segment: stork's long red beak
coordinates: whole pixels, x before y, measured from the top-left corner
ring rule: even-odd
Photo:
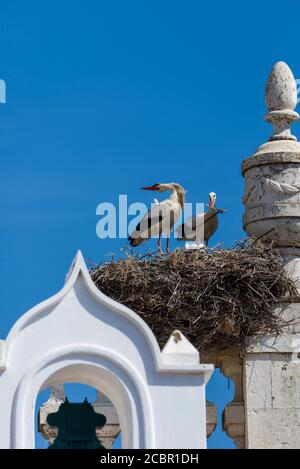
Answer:
[[[156,184],[157,185],[149,186],[145,186],[140,189],[146,190],[157,191],[158,189],[158,185]]]

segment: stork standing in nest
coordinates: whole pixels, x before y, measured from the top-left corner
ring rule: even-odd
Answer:
[[[208,245],[208,241],[213,235],[216,231],[218,227],[218,214],[226,212],[224,209],[219,209],[215,208],[216,200],[216,193],[212,192],[209,195],[209,208],[208,212],[204,213],[200,213],[195,216],[190,217],[185,223],[178,227],[176,231],[178,236],[178,241],[196,241],[196,245],[187,246],[188,248],[195,247],[203,247],[203,244]]]
[[[158,241],[157,244],[159,253],[162,254],[161,239],[162,234],[165,234],[166,238],[166,252],[169,253],[169,244],[170,234],[183,208],[185,199],[185,192],[186,192],[182,186],[176,183],[159,183],[152,186],[141,187],[142,189],[147,190],[162,192],[169,190],[172,191],[171,196],[159,203],[156,200],[149,211],[145,214],[129,237],[130,245],[134,247],[138,246],[152,237],[158,237]]]

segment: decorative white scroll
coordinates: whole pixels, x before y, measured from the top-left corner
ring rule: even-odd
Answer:
[[[267,178],[263,178],[263,181],[265,184],[272,192],[280,194],[295,194],[299,192],[300,192],[300,183],[295,185],[288,184],[284,183],[280,183],[273,180]]]

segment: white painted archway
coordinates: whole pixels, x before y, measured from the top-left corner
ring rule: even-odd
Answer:
[[[114,404],[120,420],[124,448],[206,448],[205,384],[213,371],[212,365],[199,365],[199,354],[181,334],[181,341],[171,336],[162,353],[152,332],[143,320],[134,312],[104,295],[96,288],[90,277],[82,256],[79,251],[72,265],[64,287],[60,292],[32,309],[17,321],[5,341],[0,342],[0,419],[0,448],[34,448],[34,411],[37,394],[45,387],[64,382],[81,382],[102,390]]]

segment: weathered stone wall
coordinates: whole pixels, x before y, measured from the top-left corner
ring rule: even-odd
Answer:
[[[300,341],[300,334],[281,336],[277,339],[271,338],[262,340],[250,345],[245,356],[243,370],[245,406],[246,436],[246,448],[300,448],[300,355],[299,351]],[[299,318],[300,314],[300,303],[298,303],[296,309]]]

